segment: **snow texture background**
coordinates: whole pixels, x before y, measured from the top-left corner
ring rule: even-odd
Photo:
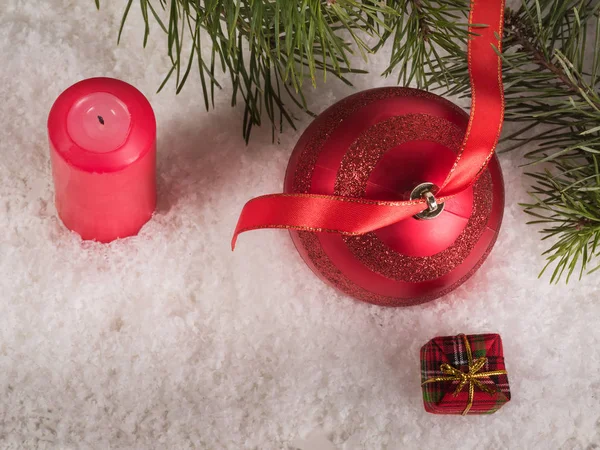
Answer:
[[[463,286],[439,301],[406,309],[386,309],[352,301],[320,282],[304,264],[284,231],[258,231],[243,235],[234,254],[228,246],[241,206],[252,196],[280,191],[289,154],[310,117],[300,115],[299,132],[288,129],[272,144],[269,126],[255,130],[247,148],[241,137],[242,107],[229,107],[231,89],[226,77],[214,111],[205,112],[197,74],[192,75],[182,94],[175,96],[172,84],[160,94],[154,94],[169,66],[163,34],[155,25],[146,49],[142,49],[143,23],[135,5],[119,47],[115,42],[124,2],[105,2],[97,13],[92,1],[52,0],[37,2],[3,0],[0,6],[0,299],[0,449],[253,449],[352,450],[453,448],[470,449],[597,449],[600,445],[600,303],[598,274],[567,285],[549,286],[548,278],[538,279],[544,246],[517,204],[528,199],[521,152],[501,155],[507,198],[504,222],[496,247],[483,267]],[[79,79],[108,75],[130,82],[148,96],[158,117],[158,211],[138,236],[104,245],[82,241],[62,225],[55,211],[46,132],[47,113],[59,93]],[[424,413],[419,382],[419,349],[430,337],[458,333],[498,332],[503,336],[513,400],[495,415],[477,417],[435,416]],[[332,80],[307,94],[310,107],[317,112],[354,91],[394,83],[379,76],[389,57],[384,51],[369,61],[370,75],[355,78],[355,89]]]

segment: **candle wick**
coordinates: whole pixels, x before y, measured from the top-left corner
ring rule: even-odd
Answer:
[[[98,115],[97,117],[101,125],[104,125],[105,124],[104,120],[102,116]]]

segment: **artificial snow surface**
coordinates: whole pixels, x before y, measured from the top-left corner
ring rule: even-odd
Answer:
[[[454,449],[591,449],[600,447],[600,303],[598,274],[567,285],[549,286],[547,277],[538,280],[544,246],[517,203],[528,200],[520,153],[500,155],[508,193],[504,222],[496,248],[478,273],[455,292],[436,302],[406,309],[386,309],[352,301],[319,281],[300,259],[285,231],[259,231],[241,235],[235,254],[228,245],[241,207],[252,196],[280,191],[287,161],[296,139],[311,119],[299,114],[298,133],[288,128],[273,145],[269,128],[256,129],[247,148],[241,137],[242,107],[229,107],[231,89],[225,76],[214,112],[206,113],[195,73],[178,97],[170,84],[161,94],[154,94],[169,66],[160,29],[155,25],[146,50],[142,49],[143,24],[135,2],[119,48],[115,42],[124,2],[104,2],[97,13],[92,0],[2,1],[0,8],[0,411],[0,449],[264,449],[341,450]],[[113,76],[132,83],[149,97],[158,119],[158,211],[138,236],[105,245],[82,241],[61,224],[55,211],[45,124],[48,111],[60,92],[78,80],[94,76]],[[419,349],[431,336],[461,333],[498,332],[502,335],[513,400],[493,416],[435,416],[424,413],[420,387]],[[394,83],[379,76],[389,56],[382,54],[370,59],[371,75],[356,78],[353,89],[331,79],[317,91],[307,90],[310,107],[317,112],[354,91]]]

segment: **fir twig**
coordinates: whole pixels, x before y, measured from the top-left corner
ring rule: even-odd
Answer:
[[[220,87],[216,80],[215,70],[217,65],[230,75],[233,88],[232,105],[236,104],[238,96],[243,97],[245,108],[244,112],[243,135],[247,141],[253,126],[261,124],[263,114],[266,114],[274,129],[277,125],[281,131],[284,122],[294,126],[294,118],[289,109],[288,101],[308,111],[303,91],[306,81],[315,86],[320,72],[324,78],[330,73],[348,84],[347,74],[364,72],[350,67],[350,54],[358,52],[364,55],[372,51],[365,39],[370,36],[379,39],[390,29],[382,16],[391,17],[397,13],[391,7],[376,2],[352,0],[267,0],[250,2],[239,0],[140,0],[141,11],[145,24],[143,43],[147,42],[151,20],[156,21],[167,34],[167,51],[173,65],[159,88],[162,89],[173,76],[176,80],[176,93],[180,92],[189,76],[193,60],[196,59],[206,107],[214,103],[214,89]],[[127,1],[119,33],[119,41],[130,10],[132,0]],[[187,46],[191,49],[187,54],[182,50]]]
[[[545,239],[554,239],[553,243],[546,252],[547,264],[540,275],[548,268],[554,267],[550,281],[557,282],[563,277],[568,282],[577,270],[580,279],[588,270],[593,259],[599,256],[598,245],[600,238],[600,173],[598,163],[600,148],[600,98],[597,79],[598,59],[595,55],[591,65],[586,65],[588,56],[600,53],[598,26],[599,1],[546,1],[538,1],[539,8],[532,8],[529,1],[517,12],[509,12],[506,42],[508,46],[505,57],[509,65],[507,76],[508,87],[507,119],[545,125],[549,131],[525,139],[522,143],[537,143],[537,148],[526,155],[534,163],[550,163],[551,169],[529,174],[534,182],[531,192],[534,202],[524,205],[526,212],[537,219],[532,222],[545,224],[541,231]],[[595,30],[595,47],[586,50],[585,42],[587,31],[591,25]]]
[[[464,0],[433,1],[429,0],[388,1],[397,13],[387,17],[388,29],[383,35],[381,40],[374,50],[378,50],[387,42],[388,38],[392,38],[392,48],[390,65],[383,75],[398,73],[398,83],[405,85],[413,84],[420,88],[426,88],[433,82],[446,85],[454,81],[453,75],[445,60],[445,55],[453,55],[458,58],[466,58],[465,49],[468,36],[468,23],[469,3]],[[432,70],[435,65],[439,70]]]

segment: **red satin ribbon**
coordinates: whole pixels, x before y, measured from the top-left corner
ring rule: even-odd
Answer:
[[[469,26],[472,36],[468,42],[468,60],[472,97],[470,118],[463,142],[454,164],[436,196],[438,203],[442,203],[472,185],[485,169],[494,152],[500,135],[504,113],[504,101],[501,60],[496,51],[501,51],[504,5],[504,0],[471,0],[469,24],[488,24],[488,26]],[[319,232],[331,232],[347,235],[360,235],[392,224],[412,216],[426,209],[425,200],[390,202],[335,196],[308,194],[272,194],[251,199],[243,208],[232,241],[232,250],[239,234],[254,229],[281,228]]]

